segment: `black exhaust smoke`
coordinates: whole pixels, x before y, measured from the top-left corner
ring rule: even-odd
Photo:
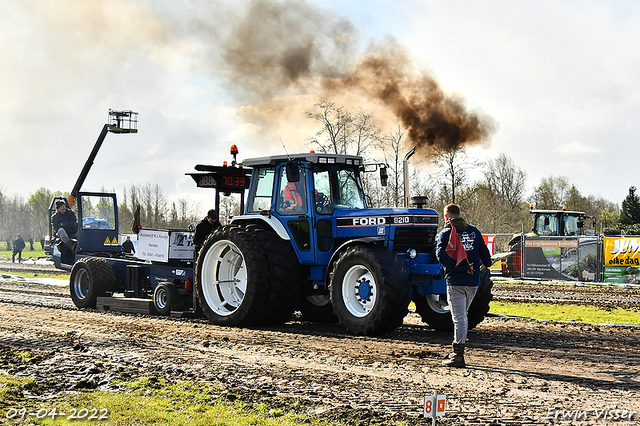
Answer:
[[[276,2],[264,0],[253,0],[241,21],[234,26],[224,45],[223,57],[232,70],[231,81],[254,101],[318,90],[327,99],[340,94],[357,95],[369,101],[376,101],[389,110],[407,131],[409,141],[424,156],[429,156],[434,148],[445,151],[488,142],[496,127],[493,119],[467,110],[461,98],[445,94],[434,77],[425,72],[417,71],[405,49],[391,39],[370,48],[365,54],[359,54],[356,30],[351,22],[305,1],[290,1]]]

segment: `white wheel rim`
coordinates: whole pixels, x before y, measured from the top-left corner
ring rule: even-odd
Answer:
[[[88,272],[84,269],[79,269],[75,275],[73,283],[74,287],[74,292],[76,296],[80,299],[86,298],[89,291],[90,285],[90,280]]]
[[[425,296],[427,302],[429,306],[435,313],[442,314],[448,314],[450,311],[446,296],[442,296],[437,294],[433,294]]]
[[[227,316],[236,311],[243,301],[247,287],[247,274],[243,255],[236,245],[227,240],[220,240],[212,245],[206,253],[202,263],[202,271],[201,276],[203,297],[208,306],[217,314],[221,316]]]
[[[165,288],[161,287],[156,289],[155,296],[155,304],[158,309],[164,309],[167,305],[167,293]]]
[[[345,274],[342,284],[342,295],[345,306],[351,315],[360,318],[367,316],[371,311],[375,305],[377,294],[377,284],[373,275],[367,268],[361,265],[357,265],[351,267]]]

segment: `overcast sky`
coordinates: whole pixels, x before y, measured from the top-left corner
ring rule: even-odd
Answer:
[[[289,152],[309,150],[305,143],[317,127],[302,114],[323,98],[374,111],[386,133],[398,123],[393,108],[380,102],[363,87],[331,95],[321,81],[351,76],[364,56],[392,47],[402,65],[402,82],[429,75],[449,98],[463,103],[466,113],[490,123],[489,137],[471,143],[468,154],[483,161],[505,153],[527,172],[530,189],[546,176],[565,176],[583,192],[621,203],[631,185],[639,185],[637,171],[640,106],[640,3],[632,1],[454,1],[370,0],[278,1],[114,0],[19,0],[0,2],[0,150],[2,157],[0,189],[4,195],[27,197],[41,187],[70,192],[111,108],[139,111],[138,135],[108,135],[82,190],[98,190],[102,187],[121,193],[124,187],[157,183],[174,199],[191,196],[206,208],[214,195],[198,188],[186,174],[197,164],[220,164],[229,158],[229,145],[238,144],[239,159],[283,153],[282,142]]]

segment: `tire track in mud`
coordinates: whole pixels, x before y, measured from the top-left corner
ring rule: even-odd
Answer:
[[[208,381],[225,387],[244,398],[262,399],[287,398],[302,401],[312,414],[350,420],[354,412],[366,413],[369,420],[402,419],[420,425],[421,399],[436,388],[449,399],[448,415],[440,424],[538,424],[548,407],[570,403],[591,407],[597,400],[618,403],[636,395],[640,386],[638,375],[639,358],[634,355],[637,334],[626,329],[610,337],[605,328],[590,345],[581,335],[593,331],[553,325],[543,326],[527,321],[490,320],[471,336],[470,369],[448,370],[439,366],[439,358],[446,350],[448,335],[431,331],[421,325],[409,323],[385,338],[361,338],[343,334],[338,325],[317,329],[309,324],[293,323],[270,329],[235,329],[213,326],[203,321],[139,316],[87,310],[63,309],[0,303],[0,343],[15,348],[36,348],[53,354],[30,373],[44,378],[54,370],[64,375],[72,388],[109,388],[113,377],[137,377],[145,374]],[[616,341],[624,356],[609,349]],[[419,321],[410,315],[409,321]]]
[[[316,325],[294,321],[279,327],[248,329],[218,327],[200,319],[188,320],[76,309],[66,294],[66,287],[38,292],[37,288],[0,286],[0,349],[26,349],[37,350],[41,359],[24,367],[7,362],[0,363],[0,372],[30,376],[47,385],[37,398],[47,398],[67,390],[90,389],[119,390],[114,378],[132,379],[143,375],[210,382],[227,389],[229,395],[249,401],[299,401],[308,413],[329,419],[340,419],[352,424],[364,424],[399,419],[411,424],[424,424],[421,414],[422,399],[435,391],[448,396],[447,416],[438,422],[443,425],[480,424],[529,425],[547,423],[543,418],[549,409],[590,410],[607,406],[640,410],[640,358],[637,354],[638,331],[632,328],[542,322],[519,319],[488,318],[471,333],[467,361],[470,368],[449,370],[440,366],[441,357],[448,351],[451,335],[430,330],[411,313],[400,328],[387,336],[375,338],[349,336],[337,325]],[[580,424],[600,424],[592,414],[591,419]]]

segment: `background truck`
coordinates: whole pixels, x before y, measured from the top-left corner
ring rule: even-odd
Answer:
[[[522,248],[523,236],[542,237],[562,237],[595,236],[595,219],[584,212],[566,210],[566,208],[556,210],[548,209],[536,209],[531,205],[530,210],[533,220],[532,230],[527,234],[515,234],[508,243],[510,252],[502,256],[502,269],[503,275],[516,278],[522,276]],[[527,248],[531,252],[529,255],[536,258],[539,262],[546,263],[542,248]],[[583,245],[592,246],[595,254],[595,239],[579,241]]]
[[[71,269],[70,289],[73,302],[80,308],[96,307],[137,312],[156,312],[167,315],[204,314],[214,324],[234,326],[253,326],[285,323],[298,310],[307,321],[336,321],[356,335],[380,335],[392,331],[402,323],[412,300],[425,323],[438,330],[452,330],[442,270],[433,253],[439,220],[437,211],[422,207],[425,197],[417,197],[418,207],[370,209],[363,190],[361,175],[367,168],[360,156],[308,153],[247,159],[240,165],[236,161],[237,148],[232,147],[233,160],[230,166],[197,165],[191,176],[199,187],[215,189],[215,203],[218,210],[221,194],[240,193],[242,213],[209,235],[195,261],[188,254],[190,236],[186,230],[141,230],[138,248],[143,254],[137,258],[124,254],[118,244],[117,200],[114,193],[80,193],[79,188],[88,170],[86,165],[70,198],[77,199],[78,242],[74,253],[58,243],[53,257],[57,267]],[[489,309],[492,285],[488,271],[483,270],[481,286],[469,313],[470,329],[482,321]],[[368,169],[380,170],[381,182],[386,186],[386,166],[378,164]],[[145,249],[145,238],[156,239],[157,253]],[[174,236],[187,244],[177,251],[171,244]],[[125,128],[120,120],[116,127],[122,133]],[[93,162],[95,148],[87,163]]]

